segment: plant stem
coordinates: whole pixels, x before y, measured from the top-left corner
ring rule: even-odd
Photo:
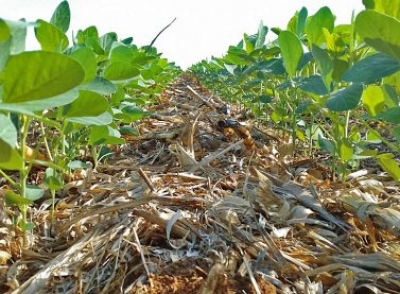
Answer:
[[[27,138],[30,122],[30,118],[24,115],[21,117],[22,123],[20,142],[21,156],[24,163],[20,172],[20,184],[19,191],[22,198],[27,198],[27,182],[29,174],[32,164],[26,164],[26,144]],[[21,228],[24,233],[23,238],[23,242],[22,246],[24,249],[28,248],[28,241],[26,232],[27,230],[27,210],[28,204],[20,204],[20,208],[22,216],[22,224]]]
[[[297,131],[297,116],[295,112],[298,105],[298,98],[297,87],[295,87],[293,92],[292,93],[291,105],[290,105],[292,117],[292,142],[293,154],[295,154],[296,145]]]
[[[55,199],[56,191],[53,189],[52,188],[50,192],[51,192],[52,201],[51,216],[51,217],[52,222],[54,217],[55,203]]]
[[[99,162],[98,155],[99,157],[97,150],[95,146],[92,146],[91,149],[92,154],[94,163],[94,168],[96,169],[98,165],[98,160]]]
[[[45,131],[44,126],[42,121],[40,124],[40,125],[42,133],[43,138],[46,151],[51,162],[52,160],[53,162],[53,157],[50,150],[46,134],[45,135]]]
[[[313,127],[315,122],[315,118],[314,115],[311,115],[311,120],[310,124],[311,124],[310,128],[309,141],[309,156],[312,157],[313,157],[313,137],[316,131],[317,131],[317,127],[314,132],[313,129]]]
[[[14,187],[17,187],[18,184],[10,177],[0,169],[0,175],[4,177],[6,180],[7,181]]]
[[[26,165],[26,141],[28,133],[29,128],[30,120],[27,116],[22,116],[22,125],[20,142],[21,154],[22,160],[23,158],[24,165],[21,171],[20,172],[20,193],[23,198],[27,198],[26,191],[26,186],[30,168]],[[27,209],[26,205],[21,205],[21,209],[23,217],[23,221],[25,225],[26,224],[27,218]]]
[[[345,126],[344,135],[347,140],[348,137],[349,122],[350,118],[350,111],[347,111],[346,113],[346,117]]]

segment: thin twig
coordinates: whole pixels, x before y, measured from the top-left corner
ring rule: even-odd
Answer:
[[[243,261],[247,270],[248,275],[256,293],[259,294],[261,294],[261,291],[259,285],[258,285],[251,267],[247,254],[244,254],[243,257]]]
[[[138,224],[137,220],[136,223],[133,228],[133,232],[135,239],[137,245],[139,250],[142,261],[144,267],[148,278],[150,277],[150,272],[147,266],[147,262],[144,255],[140,241],[137,232]]]
[[[138,170],[138,174],[139,174],[153,193],[155,190],[155,188],[151,180],[150,179],[145,173],[142,168],[139,168]]]
[[[203,102],[209,107],[213,110],[217,110],[216,109],[212,103],[211,103],[194,90],[191,86],[188,85],[187,87],[191,92],[195,94],[195,96]]]
[[[145,51],[147,52],[149,48],[153,47],[152,46],[160,35],[169,27],[171,26],[173,22],[176,22],[174,21],[178,18],[174,18],[168,25],[161,30],[151,42],[147,49]]]
[[[190,169],[189,173],[193,173],[199,169],[202,168],[207,165],[215,159],[221,156],[231,150],[235,148],[244,142],[244,140],[242,139],[231,145],[225,149],[221,151],[214,152],[207,156],[202,159],[201,162],[197,163]]]

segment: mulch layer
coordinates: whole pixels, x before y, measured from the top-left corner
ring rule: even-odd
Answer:
[[[384,173],[364,169],[350,174],[345,182],[334,181],[327,156],[293,156],[293,146],[290,135],[257,124],[238,105],[229,105],[206,89],[194,78],[184,74],[164,91],[157,104],[149,108],[154,114],[134,124],[138,135],[125,137],[126,144],[113,149],[113,156],[98,165],[76,171],[62,191],[58,191],[53,220],[50,213],[51,199],[44,199],[29,208],[29,216],[35,227],[32,232],[22,233],[12,222],[12,218],[18,216],[18,209],[4,205],[4,195],[8,188],[3,180],[0,195],[0,293],[222,293],[400,293],[400,186]],[[34,177],[39,185],[43,176],[43,169],[37,168]]]

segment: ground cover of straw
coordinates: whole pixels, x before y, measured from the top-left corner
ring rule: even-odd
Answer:
[[[351,174],[346,182],[335,181],[326,154],[316,154],[312,157],[292,154],[290,136],[262,125],[256,125],[239,106],[232,105],[230,118],[247,125],[252,138],[219,128],[218,122],[227,118],[224,112],[225,102],[206,89],[193,77],[182,75],[164,91],[157,104],[150,109],[156,114],[137,123],[138,136],[125,137],[127,144],[114,149],[114,156],[93,169],[77,171],[58,195],[55,213],[51,221],[50,199],[40,201],[30,208],[30,217],[36,229],[25,235],[12,225],[11,217],[18,214],[17,208],[4,206],[4,197],[0,198],[0,293],[284,293],[400,293],[400,193],[398,184],[375,166],[366,164],[358,171]],[[37,166],[30,179],[39,183],[44,171]],[[2,197],[7,186],[2,182]]]

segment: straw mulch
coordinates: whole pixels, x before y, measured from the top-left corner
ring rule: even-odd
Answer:
[[[24,235],[13,225],[11,219],[19,210],[4,205],[4,197],[0,197],[0,293],[221,293],[400,293],[400,194],[398,184],[379,170],[365,169],[350,175],[345,183],[334,181],[327,156],[317,154],[312,158],[298,154],[294,159],[290,135],[253,124],[247,112],[234,105],[228,110],[226,104],[201,86],[193,77],[182,75],[164,91],[157,104],[150,109],[156,114],[136,124],[138,136],[125,137],[127,144],[114,150],[114,156],[95,167],[76,171],[71,179],[57,195],[56,211],[51,221],[50,199],[43,200],[30,209],[30,217],[36,226],[32,233]],[[39,167],[31,178],[40,182],[43,171]],[[2,194],[7,189],[3,181]]]

